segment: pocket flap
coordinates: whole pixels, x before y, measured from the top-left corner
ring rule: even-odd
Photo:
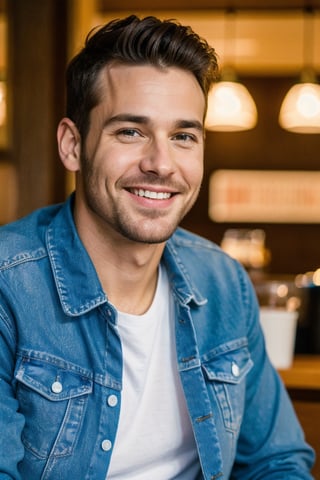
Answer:
[[[40,394],[46,398],[53,401],[59,401],[81,396],[92,392],[92,381],[86,377],[75,371],[59,365],[38,359],[27,357],[22,357],[16,368],[15,378],[21,383]]]
[[[208,379],[212,381],[220,381],[235,384],[241,382],[243,378],[249,371],[253,365],[247,345],[247,339],[239,339],[225,344],[224,344],[216,348],[208,354],[203,357],[202,367]]]

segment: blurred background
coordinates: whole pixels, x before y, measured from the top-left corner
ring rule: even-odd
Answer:
[[[149,0],[0,0],[0,224],[16,219],[43,205],[63,201],[72,189],[72,178],[68,178],[59,161],[56,145],[56,127],[64,112],[64,73],[67,62],[82,46],[87,33],[92,27],[133,12],[139,15],[152,14],[165,18],[174,18],[190,25],[217,50],[222,73],[221,80],[234,80],[247,88],[255,104],[256,116],[253,126],[239,130],[207,129],[205,156],[205,177],[198,201],[183,222],[183,226],[224,246],[240,258],[249,270],[264,271],[271,275],[298,275],[317,271],[320,265],[320,180],[318,173],[320,162],[320,119],[313,133],[288,131],[279,124],[279,114],[284,98],[291,87],[301,80],[306,67],[313,72],[313,81],[317,83],[320,66],[320,0],[305,2],[301,0],[240,0],[236,1],[192,0],[153,0],[151,8]]]

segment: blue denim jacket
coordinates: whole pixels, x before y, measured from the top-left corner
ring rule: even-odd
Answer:
[[[122,372],[121,346],[117,332],[117,316],[102,288],[93,265],[79,238],[72,219],[72,199],[61,206],[53,206],[38,211],[26,218],[0,229],[0,479],[53,480],[62,479],[105,480],[116,432],[121,404]],[[203,479],[311,479],[310,469],[314,453],[306,443],[282,383],[266,357],[264,342],[258,320],[258,308],[253,290],[242,267],[210,242],[179,229],[167,243],[162,259],[168,271],[176,308],[176,338],[178,366],[199,453]]]

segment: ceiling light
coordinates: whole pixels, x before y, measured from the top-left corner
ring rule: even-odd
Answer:
[[[320,133],[320,85],[313,82],[304,82],[293,85],[284,98],[280,111],[279,120],[281,127],[289,131],[297,133]]]
[[[241,83],[233,81],[220,81],[214,85],[210,91],[208,99],[208,108],[205,123],[206,130],[217,131],[231,132],[251,129],[257,124],[257,110],[254,102],[247,88]]]
[[[225,60],[230,66],[222,68],[220,81],[213,85],[209,93],[207,113],[205,123],[205,129],[213,131],[218,131],[231,132],[251,129],[257,124],[257,110],[254,101],[246,87],[237,81],[236,75],[234,69],[231,65],[236,54],[236,46],[234,41],[236,37],[234,30],[236,24],[230,20],[232,14],[236,12],[232,9],[226,10],[225,24],[233,29],[228,35],[225,32],[225,50],[228,46],[229,52],[224,52]]]
[[[317,82],[315,73],[311,65],[312,61],[313,35],[313,23],[307,26],[307,20],[313,20],[310,15],[313,11],[309,9],[305,10],[304,23],[304,60],[305,66],[301,74],[300,82],[292,86],[286,95],[281,106],[279,117],[279,123],[281,127],[291,132],[309,134],[320,133],[320,86]]]

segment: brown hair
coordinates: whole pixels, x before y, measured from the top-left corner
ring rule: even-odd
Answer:
[[[121,19],[114,20],[100,28],[89,33],[86,40],[84,48],[72,59],[67,69],[67,116],[74,121],[83,139],[85,138],[89,125],[89,114],[93,107],[99,103],[98,89],[96,88],[96,80],[100,71],[108,64],[115,61],[127,64],[141,65],[149,64],[163,68],[172,66],[184,69],[192,73],[196,78],[206,98],[212,83],[216,80],[218,68],[216,55],[214,50],[188,26],[183,26],[172,20],[163,20],[150,16],[140,19],[134,15]]]

